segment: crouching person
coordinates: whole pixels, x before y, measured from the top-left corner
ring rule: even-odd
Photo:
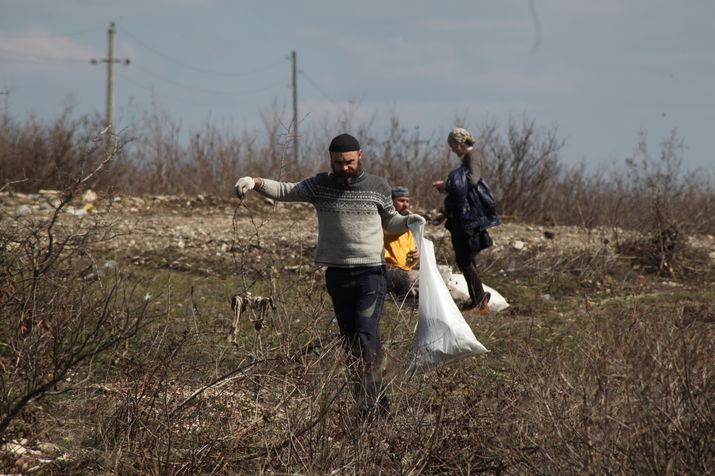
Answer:
[[[417,296],[419,283],[419,273],[416,269],[420,256],[411,231],[407,230],[400,234],[396,234],[384,229],[384,240],[385,258],[387,266],[387,273],[388,291],[398,296]],[[394,209],[401,215],[406,216],[410,213],[409,209],[411,197],[407,188],[403,187],[394,187],[391,193]]]

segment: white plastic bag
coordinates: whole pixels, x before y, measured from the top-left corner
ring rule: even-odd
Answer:
[[[490,312],[499,312],[509,307],[509,305],[505,298],[498,292],[485,284],[482,284],[483,288],[485,292],[489,292],[491,294],[489,302],[489,306]],[[456,289],[465,294],[468,294],[467,284],[464,275],[457,273],[452,273],[449,278],[447,285]]]
[[[476,338],[451,296],[439,272],[436,262],[433,244],[423,236],[424,224],[411,227],[420,255],[419,286],[419,318],[416,337],[412,353],[412,360],[405,374],[408,379],[417,373],[426,371],[468,356],[489,352]]]

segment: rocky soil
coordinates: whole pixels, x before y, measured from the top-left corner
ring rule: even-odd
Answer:
[[[229,275],[236,269],[237,257],[249,257],[256,266],[265,261],[274,267],[277,262],[287,270],[314,269],[312,259],[317,233],[316,217],[311,206],[304,204],[271,204],[255,194],[244,201],[204,196],[187,197],[167,196],[100,196],[90,191],[63,209],[58,224],[60,228],[75,230],[77,225],[102,226],[112,231],[105,240],[95,244],[106,264],[115,260],[139,266],[168,268],[209,276]],[[571,226],[537,226],[506,221],[503,225],[490,230],[495,243],[486,260],[488,273],[508,280],[525,270],[571,270],[578,266],[604,266],[617,261],[628,266],[636,277],[645,272],[634,258],[624,254],[618,245],[638,236],[634,233],[605,228],[587,229]],[[33,221],[47,221],[61,201],[57,191],[42,191],[36,194],[0,193],[0,231],[22,226]],[[697,278],[688,282],[680,276],[658,277],[658,286],[713,286],[713,270],[715,262],[715,236],[687,236],[687,245],[698,256],[681,269],[695,269]],[[26,460],[28,471],[34,463],[62,458],[56,446],[34,447],[25,440],[6,442],[2,450],[13,454],[21,468]],[[436,243],[438,263],[450,260],[452,255],[445,227],[427,226],[426,235]],[[419,209],[415,212],[431,215],[435,212]]]
[[[188,197],[166,196],[100,196],[90,191],[64,210],[62,223],[77,221],[111,224],[116,236],[102,245],[109,255],[128,256],[136,265],[158,260],[165,266],[199,266],[198,272],[221,273],[221,259],[230,259],[240,247],[250,246],[252,254],[260,259],[263,254],[278,255],[287,267],[309,266],[317,236],[317,221],[310,205],[290,203],[271,204],[254,194],[242,203],[237,199],[224,199],[202,196]],[[550,226],[528,225],[506,221],[503,225],[490,230],[495,243],[492,254],[502,252],[521,254],[547,263],[560,256],[586,250],[599,251],[606,256],[617,255],[617,243],[633,238],[635,234],[608,228],[585,229],[573,226]],[[42,191],[37,194],[0,194],[0,209],[3,220],[38,220],[50,216],[59,200],[56,191]],[[715,262],[715,236],[688,236],[688,245],[708,257],[710,266]],[[449,238],[445,228],[427,226],[426,235],[448,251]],[[415,212],[431,215],[428,211],[419,210]],[[447,260],[448,252],[441,256]]]

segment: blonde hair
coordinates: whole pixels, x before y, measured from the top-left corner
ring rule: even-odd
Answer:
[[[476,140],[466,129],[457,127],[451,130],[446,141],[450,144],[465,144],[469,146],[473,146],[476,142]]]

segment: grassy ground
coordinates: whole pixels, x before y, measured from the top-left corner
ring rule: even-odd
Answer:
[[[255,204],[246,210],[224,202],[201,207],[170,206],[112,215],[116,237],[76,259],[75,268],[90,256],[98,271],[92,282],[104,290],[119,282],[132,301],[149,306],[136,334],[74,366],[61,381],[25,406],[2,437],[29,450],[21,455],[6,446],[0,454],[0,468],[5,472],[37,472],[43,474],[592,474],[704,474],[713,473],[713,324],[715,320],[715,283],[708,251],[683,253],[676,276],[659,276],[582,230],[551,227],[554,239],[542,239],[543,228],[511,223],[494,230],[495,246],[480,258],[485,282],[502,293],[512,306],[503,312],[465,318],[488,352],[405,380],[417,318],[416,303],[388,300],[381,320],[392,409],[389,418],[365,419],[357,414],[348,388],[344,359],[321,271],[310,264],[314,242],[314,216],[309,208],[277,209]],[[233,295],[272,297],[275,307],[263,312],[244,312],[234,331]],[[3,393],[23,382],[11,377],[10,348],[3,347]],[[430,229],[440,263],[451,260],[447,237]],[[109,259],[118,263],[111,270],[99,272]]]

